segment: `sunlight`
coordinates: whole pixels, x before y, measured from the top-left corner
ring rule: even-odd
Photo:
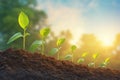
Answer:
[[[112,46],[113,42],[112,44],[113,40],[112,39],[105,37],[100,39],[102,43],[103,46]]]
[[[70,44],[73,45],[77,45],[77,40],[73,39],[74,40],[70,40]]]

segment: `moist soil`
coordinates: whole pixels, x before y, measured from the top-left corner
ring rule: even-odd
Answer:
[[[31,53],[27,51],[22,50],[18,50],[8,49],[8,50],[0,52],[0,80],[120,80],[120,71],[116,70],[112,70],[107,68],[92,68],[82,65],[78,65],[68,61],[63,61],[57,60],[51,57],[45,56],[38,53]]]

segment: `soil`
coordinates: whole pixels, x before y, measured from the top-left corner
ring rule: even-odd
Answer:
[[[66,61],[62,61],[54,59],[55,58],[45,56],[38,53],[34,53],[34,54],[27,51],[22,50],[18,50],[8,49],[8,50],[0,52],[0,80],[120,80],[120,71],[118,70],[113,70],[106,68],[90,68],[86,66],[82,65],[73,64],[72,62]]]

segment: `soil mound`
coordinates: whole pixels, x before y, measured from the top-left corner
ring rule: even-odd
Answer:
[[[108,69],[102,68],[90,68],[86,66],[81,65],[77,65],[72,63],[68,61],[61,61],[54,59],[55,58],[45,56],[38,53],[35,53],[33,54],[29,52],[22,50],[18,50],[8,49],[8,50],[1,52],[0,53],[0,80],[120,80],[120,71]]]

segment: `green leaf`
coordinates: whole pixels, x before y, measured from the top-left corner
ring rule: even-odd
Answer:
[[[66,38],[60,38],[61,39],[58,39],[56,44],[58,45],[56,46],[60,46],[64,43],[65,39]]]
[[[48,28],[44,28],[40,30],[40,34],[42,38],[43,38],[47,37],[50,32],[50,29]]]
[[[104,62],[107,63],[109,62],[110,58],[109,56],[108,58],[106,58]]]
[[[72,45],[71,47],[72,53],[75,49],[76,51],[77,46],[76,48],[76,45]]]
[[[29,23],[29,21],[28,17],[24,12],[20,12],[18,19],[19,24],[21,27],[21,28],[25,30],[27,27]]]
[[[54,55],[60,50],[57,48],[52,48],[49,53],[50,55]]]
[[[84,58],[79,58],[77,61],[77,63],[81,63],[85,61]]]
[[[31,34],[29,33],[25,33],[25,36],[29,36]]]
[[[15,34],[8,40],[7,44],[8,44],[16,40],[21,37],[22,37],[24,36],[20,33],[22,32],[19,32]]]
[[[87,57],[85,56],[89,53],[85,52],[84,52],[81,57]]]
[[[90,67],[91,67],[95,65],[95,64],[96,63],[92,62],[87,65]]]
[[[94,58],[92,59],[96,59],[99,55],[100,54],[96,53],[95,54],[94,53],[92,57]]]
[[[40,47],[43,43],[43,41],[41,40],[38,40],[34,41],[30,47],[30,49],[28,49],[32,52],[36,52],[34,51],[37,50],[39,46]]]
[[[73,55],[70,54],[66,55],[64,59],[67,60],[68,60],[72,58],[72,56]]]

